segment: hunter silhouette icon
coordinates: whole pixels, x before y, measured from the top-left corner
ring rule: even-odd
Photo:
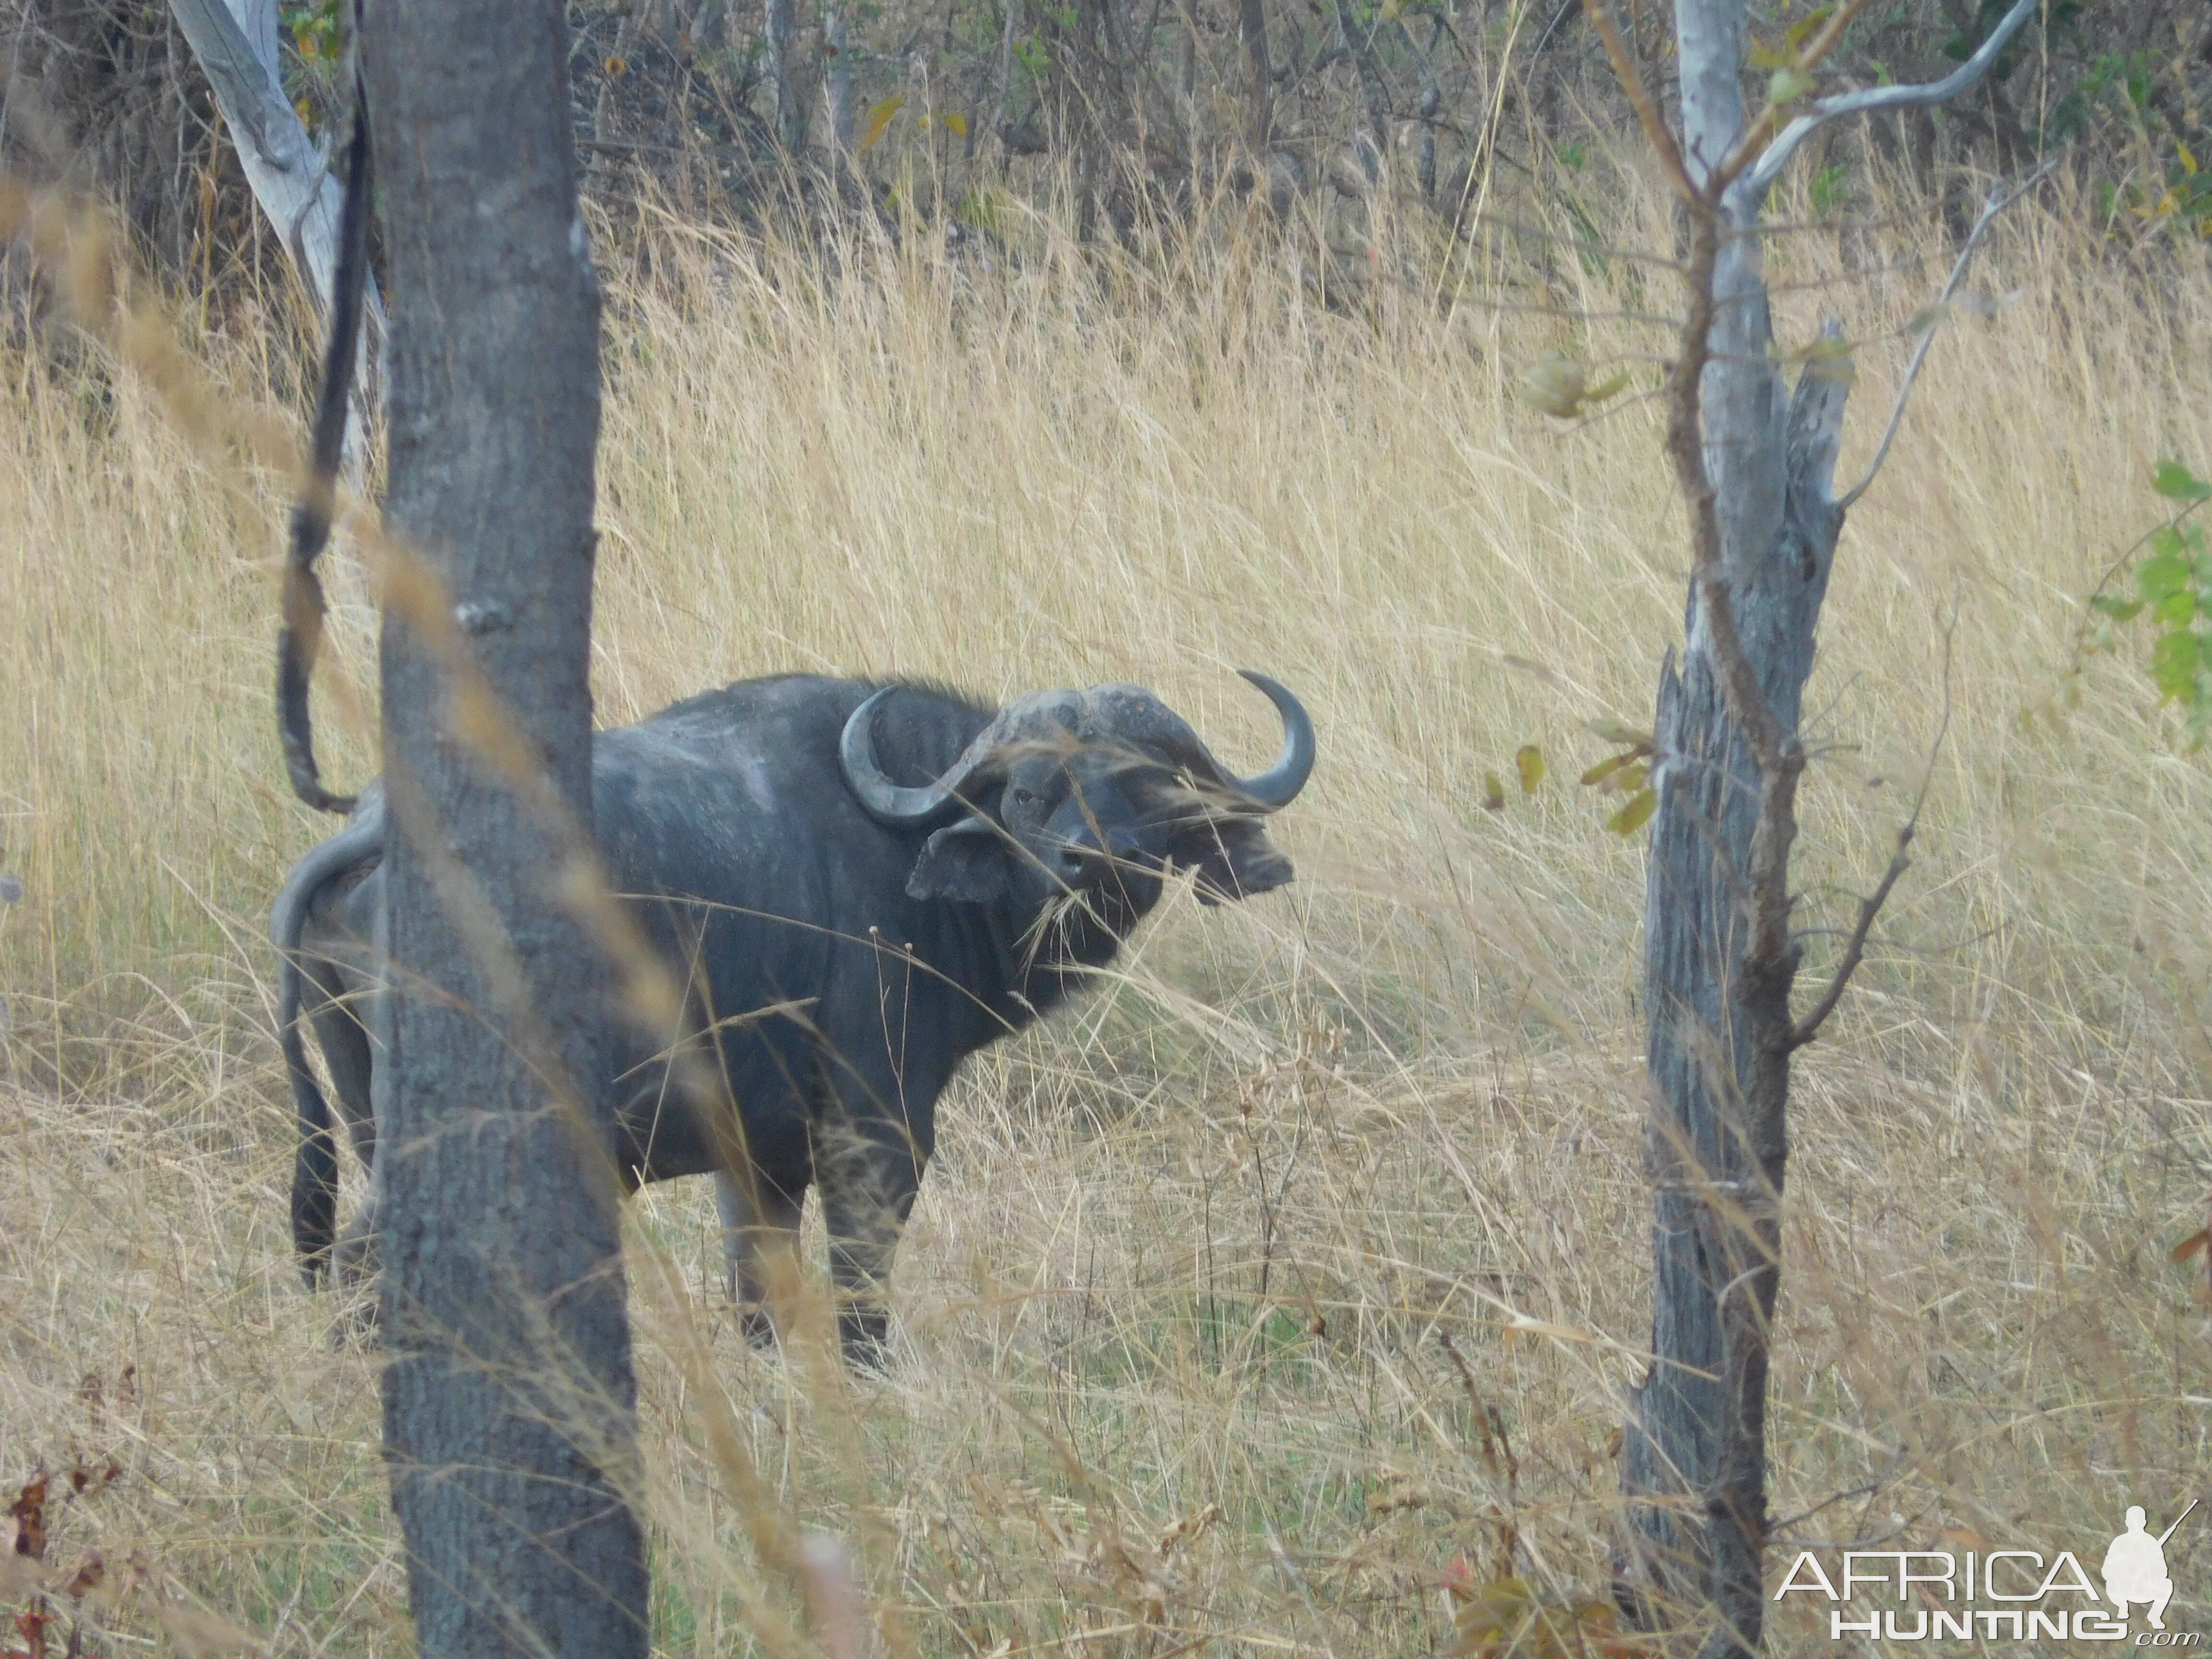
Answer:
[[[2166,1532],[2154,1538],[2147,1531],[2146,1511],[2140,1506],[2130,1506],[2125,1512],[2125,1532],[2113,1539],[2104,1558],[2102,1571],[2107,1598],[2116,1605],[2120,1619],[2127,1618],[2130,1602],[2145,1604],[2152,1629],[2164,1631],[2162,1614],[2174,1591],[2166,1565],[2162,1547],[2178,1527],[2197,1505],[2194,1498]]]

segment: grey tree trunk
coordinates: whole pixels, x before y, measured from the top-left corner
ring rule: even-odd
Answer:
[[[1022,0],[1003,0],[998,71],[998,91],[993,127],[1000,145],[1000,158],[1003,161],[1009,134],[1014,45],[1021,17]]]
[[[823,13],[823,37],[826,60],[823,76],[827,137],[834,167],[843,168],[850,155],[853,130],[852,46],[848,15],[852,0],[824,0]]]
[[[1266,153],[1272,139],[1273,84],[1263,0],[1238,0],[1238,32],[1248,64],[1252,145],[1263,167]]]
[[[766,0],[764,43],[775,101],[778,140],[788,157],[797,158],[805,138],[805,116],[801,73],[796,60],[795,0]]]
[[[603,1078],[603,957],[546,889],[591,823],[588,660],[599,401],[598,291],[576,204],[560,0],[369,0],[363,44],[392,293],[388,525],[440,587],[394,577],[382,643],[384,775],[393,823],[384,865],[392,975],[378,1067],[386,1437],[421,1652],[429,1656],[645,1656],[648,1584],[640,1527],[624,1497],[635,1490],[635,1398]],[[517,743],[489,754],[480,716],[464,732],[454,710],[473,675],[504,710]]]
[[[1646,1622],[1663,1623],[1701,1607],[1719,1616],[1707,1654],[1754,1652],[1762,1628],[1760,1564],[1765,1527],[1765,1407],[1770,1334],[1779,1281],[1779,1208],[1784,1176],[1794,945],[1774,960],[1756,951],[1752,872],[1765,781],[1743,729],[1729,708],[1703,603],[1692,591],[1682,659],[1662,670],[1655,730],[1660,790],[1648,873],[1644,981],[1651,1094],[1644,1167],[1655,1194],[1653,1365],[1633,1399],[1624,1447],[1624,1492],[1664,1503],[1632,1505],[1627,1577],[1647,1599]],[[1734,338],[1756,352],[1748,363],[1708,366],[1708,398],[1740,410],[1739,448],[1722,464],[1717,421],[1706,459],[1716,477],[1737,475],[1743,495],[1721,498],[1735,614],[1766,702],[1794,750],[1817,622],[1843,518],[1829,491],[1847,382],[1815,367],[1804,372],[1793,400],[1762,360],[1767,330],[1764,293],[1739,289]]]
[[[1697,374],[1696,395],[1670,423],[1677,471],[1715,544],[1699,549],[1680,663],[1663,670],[1653,736],[1658,799],[1648,874],[1644,985],[1651,1095],[1645,1161],[1655,1202],[1653,1365],[1632,1401],[1624,1443],[1623,1486],[1631,1504],[1623,1571],[1646,1626],[1705,1625],[1701,1648],[1709,1656],[1755,1653],[1762,1638],[1766,1375],[1779,1274],[1779,1211],[1785,1171],[1792,991],[1799,954],[1790,929],[1788,882],[1802,699],[1842,517],[1830,489],[1849,378],[1816,359],[1790,399],[1774,366],[1758,221],[1761,194],[1715,179],[1746,130],[1741,81],[1743,0],[1676,0],[1684,162],[1692,188],[1710,198],[1693,223],[1692,322],[1676,375]]]
[[[1650,1097],[1645,1161],[1655,1206],[1654,1363],[1632,1401],[1624,1437],[1621,1594],[1641,1625],[1693,1632],[1709,1659],[1755,1654],[1763,1634],[1766,1384],[1780,1271],[1780,1211],[1787,1155],[1790,1054],[1816,1035],[1861,960],[1869,927],[1908,862],[1911,823],[1814,1010],[1798,1022],[1790,1004],[1801,954],[1793,933],[1790,871],[1796,787],[1806,762],[1798,721],[1843,513],[1831,486],[1851,369],[1833,324],[1789,397],[1775,363],[1758,222],[1765,191],[1797,144],[1825,121],[1875,107],[1938,101],[1972,84],[2035,5],[2022,0],[1955,75],[1925,88],[1881,88],[1816,101],[1772,137],[1779,111],[1748,131],[1741,94],[1746,0],[1675,0],[1682,138],[1668,135],[1601,0],[1584,0],[1650,137],[1675,176],[1692,219],[1687,313],[1668,392],[1668,451],[1692,518],[1693,563],[1682,658],[1662,671],[1652,747],[1658,799],[1648,874],[1644,985]],[[1846,13],[1803,49],[1802,81],[1838,34]]]

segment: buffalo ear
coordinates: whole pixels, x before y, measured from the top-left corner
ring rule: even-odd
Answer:
[[[907,882],[907,893],[915,899],[986,903],[1006,896],[1011,871],[1011,849],[999,827],[981,817],[971,815],[931,835]]]
[[[1194,870],[1197,897],[1208,906],[1256,896],[1288,884],[1295,876],[1291,860],[1274,848],[1258,823],[1248,817],[1212,820],[1181,838],[1172,855],[1176,864]]]

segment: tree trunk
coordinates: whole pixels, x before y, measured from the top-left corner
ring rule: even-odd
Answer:
[[[1442,94],[1434,60],[1444,32],[1444,18],[1441,13],[1433,20],[1427,45],[1424,47],[1416,38],[1410,22],[1401,23],[1415,58],[1419,76],[1420,98],[1418,111],[1422,124],[1417,145],[1416,182],[1424,201],[1434,202],[1437,187],[1437,121],[1441,112]]]
[[[546,891],[550,874],[591,822],[588,659],[599,399],[598,294],[576,207],[563,10],[556,0],[370,0],[363,42],[392,291],[388,522],[443,593],[409,603],[407,580],[392,580],[382,647],[384,774],[393,822],[384,866],[393,991],[385,1000],[380,1094],[385,1431],[421,1652],[428,1656],[647,1654],[648,1587],[640,1525],[624,1501],[636,1483],[635,1395],[619,1253],[618,1191],[605,1138],[602,956]],[[464,653],[520,738],[495,768],[477,719],[461,730],[453,685]]]
[[[1266,154],[1272,138],[1272,78],[1263,0],[1239,0],[1238,32],[1246,57],[1249,79],[1251,140],[1262,179],[1265,175]]]
[[[1819,619],[1844,511],[1831,488],[1850,369],[1838,326],[1831,321],[1788,400],[1774,359],[1758,222],[1765,191],[1800,144],[1828,121],[1877,110],[1942,103],[1971,87],[2035,10],[2036,0],[2019,0],[1967,62],[1937,82],[1838,94],[1763,121],[1748,143],[1741,93],[1746,0],[1675,0],[1682,138],[1668,134],[1601,0],[1583,3],[1691,216],[1687,311],[1667,390],[1667,451],[1692,520],[1692,571],[1683,659],[1663,670],[1652,745],[1658,801],[1648,875],[1645,967],[1649,1109],[1645,1164],[1655,1206],[1653,1364],[1632,1401],[1624,1437],[1618,1598],[1640,1626],[1694,1635],[1708,1659],[1754,1655],[1763,1635],[1766,1385],[1777,1300],[1791,1054],[1819,1032],[1862,960],[1869,929],[1908,863],[1918,811],[1899,831],[1896,855],[1860,913],[1826,988],[1802,1022],[1790,1006],[1798,963],[1790,879],[1796,789],[1807,761],[1798,727]],[[1943,293],[1954,289],[1979,232],[2019,188],[1993,195]],[[1791,66],[1807,77],[1841,31],[1840,17]]]
[[[1624,1445],[1623,1488],[1631,1503],[1622,1563],[1624,1587],[1646,1626],[1697,1625],[1706,1656],[1754,1653],[1762,1634],[1765,1382],[1777,1292],[1796,950],[1790,931],[1788,878],[1802,693],[1842,517],[1829,492],[1849,378],[1836,359],[1814,359],[1791,399],[1770,359],[1770,322],[1753,191],[1740,189],[1697,212],[1691,262],[1693,316],[1685,340],[1698,381],[1686,431],[1669,431],[1694,508],[1698,461],[1717,528],[1717,569],[1692,578],[1681,662],[1662,671],[1654,742],[1658,800],[1648,872],[1644,986],[1650,1073],[1646,1168],[1655,1201],[1653,1365],[1632,1401]],[[1744,130],[1740,73],[1743,0],[1677,0],[1685,162],[1700,192]],[[1756,686],[1730,686],[1732,657]],[[1747,706],[1764,733],[1746,731]]]
[[[1022,14],[1022,0],[1003,0],[998,75],[998,93],[993,129],[999,141],[1002,164],[1006,157],[1010,133],[1012,84],[1015,41]]]
[[[1662,670],[1655,734],[1660,781],[1648,879],[1644,982],[1650,1094],[1645,1165],[1655,1200],[1653,1365],[1634,1398],[1624,1451],[1624,1492],[1666,1502],[1632,1505],[1626,1574],[1653,1625],[1703,1606],[1722,1621],[1705,1645],[1708,1655],[1754,1652],[1761,1628],[1760,1558],[1765,1527],[1765,1400],[1771,1329],[1779,1279],[1779,1208],[1785,1168],[1793,947],[1778,962],[1755,959],[1750,890],[1764,781],[1741,727],[1729,711],[1698,599],[1692,594],[1682,661]],[[1793,741],[1842,512],[1828,497],[1845,383],[1808,368],[1785,418],[1779,377],[1754,361],[1754,373],[1771,382],[1771,419],[1736,429],[1747,450],[1770,449],[1788,504],[1760,548],[1730,538],[1748,557],[1731,586],[1736,611],[1767,702]],[[1724,428],[1716,422],[1706,457],[1715,473]],[[1723,521],[1748,530],[1750,515],[1723,507]],[[1764,294],[1755,331],[1764,336]]]
[[[848,162],[852,146],[853,118],[852,43],[848,18],[852,0],[823,0],[823,33],[825,57],[824,80],[825,113],[829,147],[834,167],[842,169]]]
[[[795,0],[766,0],[764,46],[775,99],[777,138],[787,157],[796,159],[805,142],[805,120],[796,49]]]

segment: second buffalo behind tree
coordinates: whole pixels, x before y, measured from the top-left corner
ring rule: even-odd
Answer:
[[[884,1285],[934,1142],[936,1100],[965,1056],[1045,1014],[1090,970],[1106,965],[1180,869],[1208,903],[1271,891],[1293,874],[1259,823],[1297,796],[1315,764],[1314,727],[1299,701],[1272,678],[1244,672],[1278,708],[1286,735],[1279,761],[1255,778],[1229,773],[1186,722],[1149,691],[1127,684],[1030,693],[998,711],[935,688],[795,676],[744,682],[687,701],[593,740],[594,825],[611,878],[690,993],[688,1026],[656,1044],[633,1035],[618,1057],[617,1160],[637,1181],[715,1172],[732,1278],[757,1340],[769,1334],[764,1260],[794,1239],[806,1188],[819,1185],[848,1360],[875,1364],[885,1336]],[[349,825],[301,860],[273,908],[270,930],[280,953],[279,1019],[303,1136],[292,1196],[295,1240],[308,1283],[366,1267],[376,1226],[374,1032],[385,989],[374,942],[382,936],[384,805],[373,790]],[[372,1166],[371,1197],[336,1241],[336,1159],[328,1105],[306,1061],[301,1017],[313,1023],[355,1148]]]

